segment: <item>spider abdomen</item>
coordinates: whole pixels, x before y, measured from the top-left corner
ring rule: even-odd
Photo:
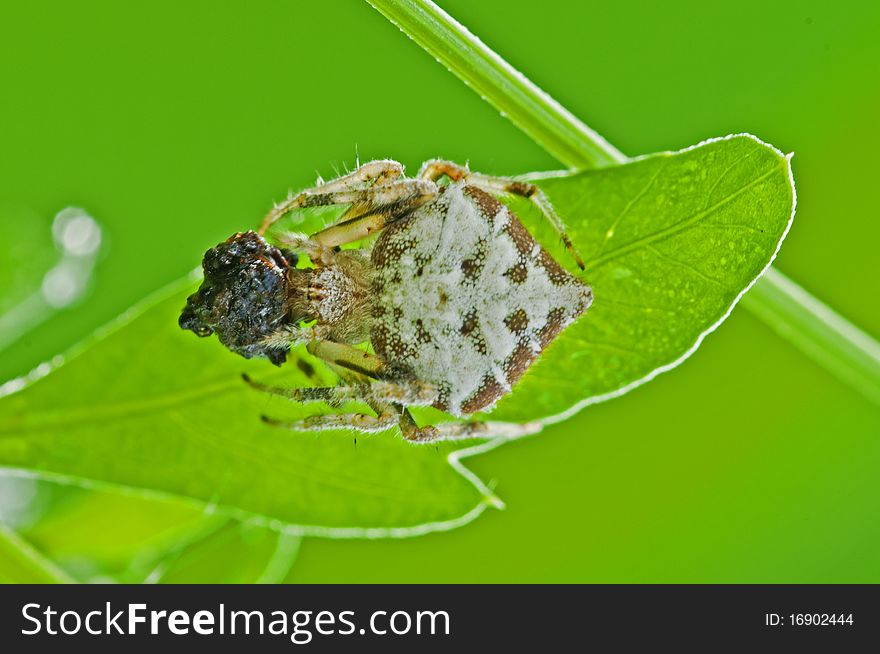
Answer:
[[[552,340],[588,308],[593,298],[590,287],[563,269],[537,242],[507,207],[484,191],[462,181],[451,183],[433,200],[388,226],[376,241],[371,256],[374,267],[371,341],[377,354],[385,360],[391,370],[434,385],[441,392],[435,406],[456,415],[468,414],[490,407],[514,385]]]

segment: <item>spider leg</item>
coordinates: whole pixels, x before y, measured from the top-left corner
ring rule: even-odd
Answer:
[[[414,380],[393,381],[380,379],[387,368],[381,358],[348,345],[322,340],[314,340],[307,347],[308,351],[336,367],[354,374],[353,379],[365,379],[364,383],[333,386],[290,388],[269,385],[253,380],[247,374],[242,375],[243,381],[256,390],[302,403],[323,402],[337,408],[349,401],[362,401],[376,412],[377,416],[355,413],[312,416],[297,421],[287,422],[263,416],[263,420],[269,424],[295,430],[327,430],[351,428],[362,431],[381,431],[398,424],[408,440],[427,441],[444,435],[445,429],[438,430],[432,427],[418,428],[405,406],[429,406],[437,400],[438,392],[432,385]]]
[[[397,425],[398,418],[395,413],[391,412],[374,416],[359,413],[343,414],[315,415],[296,421],[285,421],[263,416],[262,420],[267,424],[274,426],[296,431],[354,430],[366,432],[380,432]]]
[[[566,232],[562,221],[544,192],[535,184],[510,178],[493,176],[470,172],[467,167],[448,161],[439,159],[426,161],[422,166],[417,177],[433,181],[445,176],[454,181],[466,179],[468,183],[490,193],[502,194],[507,193],[524,197],[528,199],[539,208],[545,218],[561,238],[563,243],[581,270],[585,268],[583,261]]]
[[[377,400],[371,395],[369,383],[353,386],[343,386],[288,388],[272,386],[258,382],[243,373],[242,378],[250,386],[256,390],[302,403],[315,402],[325,402],[331,406],[338,407],[349,401],[363,401],[376,411],[376,416],[360,413],[316,415],[293,421],[286,421],[264,415],[260,418],[269,425],[297,431],[317,431],[353,429],[364,432],[374,432],[383,431],[398,424],[398,414],[393,406]]]
[[[365,391],[361,388],[350,386],[303,387],[290,388],[277,386],[272,386],[253,380],[248,374],[242,374],[242,379],[252,388],[258,391],[286,398],[300,403],[317,402],[322,401],[334,406],[340,406],[347,401],[363,399]]]
[[[439,191],[436,184],[431,181],[422,179],[404,179],[392,181],[386,184],[363,190],[340,194],[332,204],[353,204],[352,208],[346,213],[343,220],[312,235],[311,240],[326,248],[331,248],[365,238],[435,197]],[[316,203],[303,206],[318,206],[318,198],[309,201]]]
[[[271,224],[285,213],[296,208],[341,205],[352,205],[343,218],[338,222],[310,236],[293,233],[278,235],[279,244],[304,252],[315,262],[331,263],[335,256],[334,247],[363,239],[433,198],[439,192],[435,183],[420,179],[398,179],[364,189],[340,190],[325,193],[322,188],[302,192],[277,209],[282,212],[276,217],[268,217],[258,231],[262,234]]]
[[[272,386],[255,381],[245,374],[243,378],[246,383],[256,390],[302,403],[324,402],[334,407],[338,407],[349,401],[360,401],[366,403],[376,412],[376,416],[360,413],[331,414],[310,416],[296,421],[288,421],[262,416],[262,420],[268,424],[292,430],[313,431],[354,429],[365,432],[379,432],[398,425],[406,441],[424,443],[439,440],[478,438],[512,438],[538,432],[542,427],[539,423],[465,422],[420,426],[414,420],[407,406],[432,404],[436,398],[436,391],[428,385],[415,382],[400,383],[381,381],[356,385],[294,388]]]
[[[320,326],[302,327],[295,325],[286,325],[263,337],[262,343],[266,348],[282,350],[286,352],[290,347],[303,343],[308,343],[320,338],[327,329]]]
[[[425,406],[433,403],[436,398],[436,392],[430,386],[423,384],[402,384],[380,381],[361,384],[315,387],[305,387],[291,388],[267,385],[252,379],[249,375],[243,374],[242,379],[250,386],[256,390],[302,403],[323,401],[333,406],[340,406],[348,401],[362,401],[367,403],[378,413],[384,412],[386,407],[393,405],[418,405]]]
[[[306,348],[308,352],[334,366],[354,372],[369,378],[378,379],[386,372],[386,366],[383,359],[375,355],[346,344],[338,343],[332,341],[319,339],[309,342]]]
[[[477,438],[489,439],[502,437],[507,438],[514,438],[538,432],[542,429],[541,423],[527,423],[521,424],[497,422],[468,422],[442,423],[434,426],[430,425],[419,427],[408,410],[403,408],[399,423],[403,436],[408,440],[421,443],[442,440]]]
[[[310,416],[296,421],[285,421],[262,415],[262,420],[268,424],[292,430],[312,431],[351,429],[366,432],[382,431],[399,424],[400,412],[406,410],[401,406],[390,403],[384,399],[385,392],[376,392],[376,388],[389,384],[381,382],[356,386],[344,386],[297,388],[287,388],[271,386],[254,381],[248,375],[242,375],[244,381],[254,389],[303,403],[323,401],[336,408],[348,401],[361,401],[366,403],[376,412],[376,416],[360,413],[331,414]]]
[[[424,162],[416,176],[418,178],[427,179],[435,182],[444,176],[448,177],[451,181],[458,181],[469,177],[473,175],[467,166],[463,166],[452,161],[440,159],[432,159]]]
[[[371,182],[375,185],[383,185],[402,176],[405,168],[399,163],[391,160],[376,160],[364,164],[351,173],[318,185],[300,193],[275,206],[265,217],[258,231],[262,235],[278,220],[291,211],[302,206],[300,203],[307,197],[318,194],[326,195],[338,192],[365,188]]]

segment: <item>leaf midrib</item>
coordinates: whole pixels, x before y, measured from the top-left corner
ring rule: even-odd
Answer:
[[[200,385],[191,391],[183,390],[146,399],[122,401],[103,405],[99,407],[78,407],[59,412],[48,411],[40,414],[25,414],[26,421],[13,424],[9,417],[0,419],[0,437],[10,434],[14,435],[59,426],[68,426],[110,418],[129,417],[158,410],[171,408],[188,402],[202,399],[211,395],[219,396],[226,394],[241,382],[237,379],[235,383],[226,381],[205,385]]]

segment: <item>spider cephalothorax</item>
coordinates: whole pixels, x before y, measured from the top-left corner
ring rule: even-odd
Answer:
[[[215,331],[228,348],[247,357],[261,355],[279,363],[292,343],[305,342],[308,350],[344,372],[351,386],[292,389],[274,388],[251,382],[256,388],[304,402],[319,400],[338,406],[350,399],[366,402],[377,414],[318,415],[295,423],[278,423],[294,429],[357,429],[377,432],[398,423],[406,437],[413,440],[470,435],[486,429],[486,422],[417,427],[406,407],[427,404],[459,416],[488,409],[509,391],[560,332],[587,310],[592,301],[592,289],[563,268],[534,238],[514,214],[491,193],[515,193],[528,197],[540,207],[582,268],[581,263],[549,202],[536,186],[524,182],[482,176],[445,161],[427,161],[416,178],[404,178],[402,166],[392,161],[374,161],[343,177],[302,192],[276,208],[263,220],[260,235],[288,211],[309,206],[350,205],[339,222],[311,236],[283,235],[279,240],[308,255],[313,267],[296,269],[294,255],[270,246],[256,233],[238,234],[205,255],[205,280],[199,291],[190,297],[179,324],[203,336]],[[341,244],[360,241],[378,231],[374,244],[355,250],[338,250]],[[367,342],[372,345],[375,355],[355,346]],[[442,176],[451,180],[445,185],[437,185]]]
[[[279,347],[267,348],[264,339],[290,323],[288,271],[296,262],[296,256],[269,245],[262,236],[250,231],[235,235],[206,252],[203,261],[204,280],[198,291],[190,296],[179,320],[180,326],[202,336],[208,336],[216,332],[221,342],[229,349],[247,358],[264,355],[278,365],[284,362],[286,351]]]

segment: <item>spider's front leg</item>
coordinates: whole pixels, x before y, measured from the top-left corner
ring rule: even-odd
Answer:
[[[312,235],[311,240],[327,248],[331,248],[366,238],[435,197],[438,193],[438,187],[433,181],[421,179],[405,179],[390,182],[384,185],[363,190],[344,192],[325,198],[314,196],[308,199],[306,206],[321,206],[329,204],[351,204],[352,208],[344,215],[342,220]]]
[[[347,190],[326,190],[325,186],[302,192],[286,203],[277,208],[265,219],[258,233],[263,234],[268,227],[286,213],[296,208],[347,205],[351,205],[340,221],[310,236],[302,234],[288,234],[277,237],[280,244],[306,253],[314,262],[332,263],[335,247],[363,239],[436,196],[439,190],[434,182],[422,179],[394,179],[381,185]]]
[[[326,196],[341,191],[348,191],[362,189],[371,183],[375,186],[380,186],[403,176],[404,168],[400,163],[392,160],[376,160],[364,164],[351,173],[337,178],[300,192],[274,207],[265,217],[258,231],[262,236],[276,222],[286,214],[305,205],[303,203],[313,196],[320,195]]]

